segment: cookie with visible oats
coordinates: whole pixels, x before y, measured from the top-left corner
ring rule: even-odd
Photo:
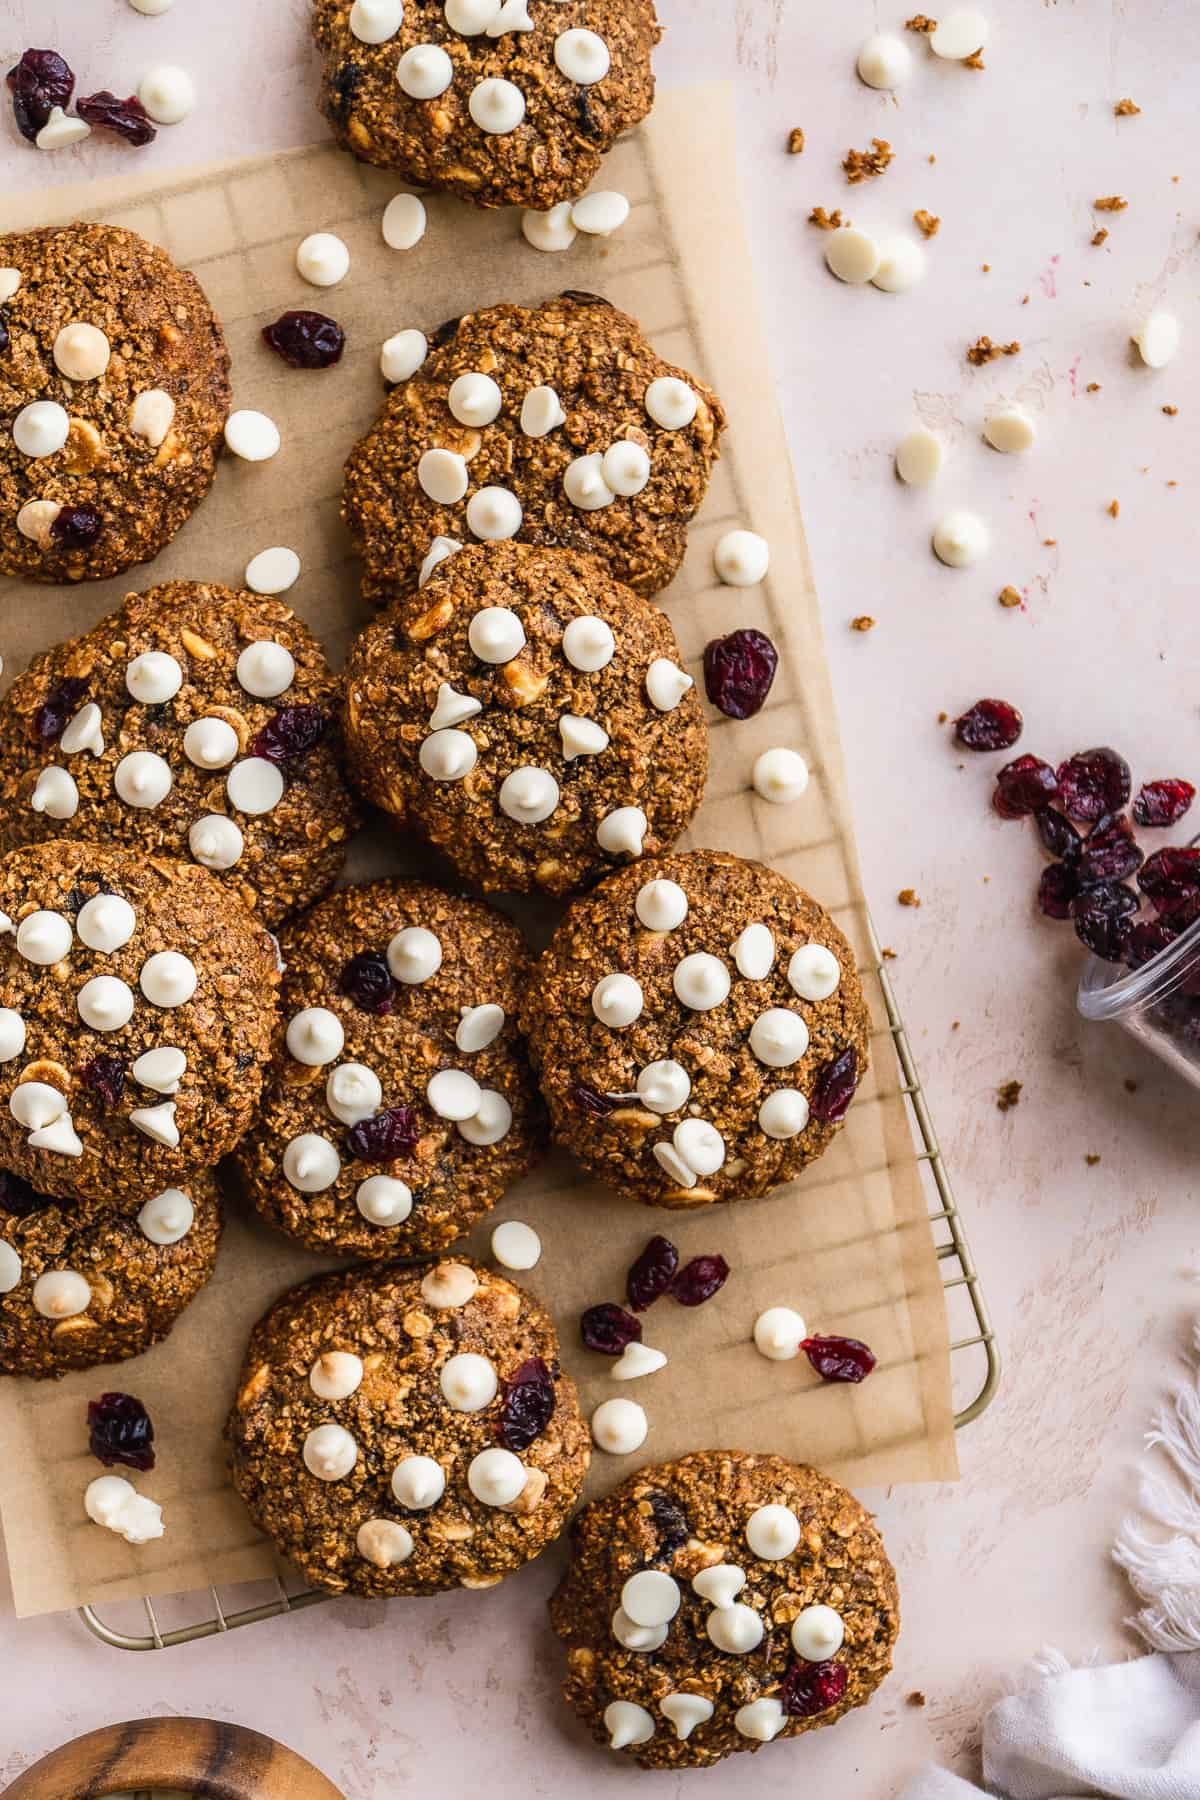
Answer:
[[[531,1165],[541,1150],[545,1120],[516,1023],[520,996],[529,979],[530,959],[517,927],[487,905],[414,881],[386,880],[339,890],[284,930],[279,941],[284,964],[282,1018],[260,1118],[236,1155],[238,1169],[248,1197],[271,1224],[313,1249],[375,1259],[436,1253],[460,1238]]]
[[[0,845],[4,848],[67,838],[108,844],[143,856],[190,859],[212,872],[271,927],[333,886],[358,819],[338,766],[338,707],[341,685],[309,630],[282,602],[208,583],[175,581],[127,597],[120,608],[85,634],[37,655],[0,701]]]
[[[821,906],[786,877],[762,865],[714,850],[672,854],[628,866],[573,902],[537,965],[523,1005],[522,1022],[557,1140],[568,1147],[591,1174],[624,1195],[652,1205],[689,1208],[759,1196],[794,1178],[830,1145],[868,1065],[869,1018],[850,945]]]
[[[710,388],[655,354],[635,320],[596,295],[568,291],[535,308],[503,303],[448,322],[434,333],[426,359],[391,394],[378,421],[355,448],[346,465],[342,513],[364,565],[364,595],[376,605],[413,592],[441,559],[469,541],[518,541],[593,553],[606,560],[615,576],[642,595],[653,595],[670,581],[683,561],[687,526],[703,500],[725,424],[725,410]]]
[[[677,642],[666,615],[619,582],[596,557],[524,544],[470,546],[438,566],[417,601],[395,606],[361,634],[350,652],[346,685],[346,737],[351,775],[365,795],[402,824],[413,824],[448,856],[460,874],[483,890],[569,892],[586,887],[622,860],[667,849],[686,827],[702,797],[707,767],[707,732],[692,678],[683,671]]]
[[[640,1471],[578,1514],[571,1533],[571,1565],[550,1602],[551,1621],[566,1649],[565,1699],[594,1737],[647,1768],[708,1768],[729,1754],[829,1725],[869,1700],[889,1671],[900,1623],[896,1578],[871,1515],[844,1487],[818,1471],[772,1456],[707,1451]]]
[[[252,1332],[227,1430],[232,1481],[256,1524],[309,1582],[329,1591],[384,1596],[489,1588],[534,1557],[560,1534],[579,1497],[591,1445],[572,1381],[559,1369],[557,1336],[549,1316],[528,1292],[491,1271],[462,1260],[414,1270],[391,1265],[322,1276],[286,1294]]]
[[[0,236],[0,573],[49,583],[106,578],[153,557],[172,539],[212,484],[231,398],[228,353],[220,325],[196,279],[137,233],[110,225],[80,223]]]
[[[136,1214],[109,1203],[56,1198],[36,1191],[24,1179],[0,1170],[0,1373],[42,1378],[134,1357],[167,1335],[179,1316],[212,1274],[222,1222],[220,1195],[211,1170],[150,1197]]]
[[[312,32],[325,60],[319,104],[338,142],[363,161],[398,171],[414,184],[447,189],[484,207],[519,205],[542,210],[581,194],[597,172],[604,151],[649,113],[655,92],[650,56],[661,34],[651,0],[406,0],[313,0]]]

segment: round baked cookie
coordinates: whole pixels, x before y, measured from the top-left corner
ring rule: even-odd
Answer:
[[[204,1171],[150,1198],[133,1214],[109,1203],[53,1198],[38,1192],[22,1179],[0,1169],[0,1372],[38,1378],[133,1357],[163,1338],[212,1273],[222,1223],[220,1197],[212,1171]]]
[[[463,1235],[536,1160],[544,1134],[544,1118],[517,1026],[520,995],[529,978],[530,958],[516,926],[483,903],[412,881],[385,880],[337,891],[282,933],[282,1018],[260,1118],[238,1152],[237,1165],[247,1194],[267,1221],[313,1249],[373,1259],[438,1252]]]
[[[134,594],[89,632],[38,655],[0,702],[0,844],[5,849],[62,837],[110,844],[138,855],[191,859],[213,872],[271,927],[325,891],[335,880],[358,820],[337,762],[339,683],[310,632],[282,602],[211,584],[179,581]]]
[[[725,411],[711,390],[652,351],[636,321],[597,296],[568,291],[535,309],[504,303],[449,322],[435,332],[425,361],[390,396],[378,421],[353,451],[346,466],[342,511],[364,565],[364,595],[376,604],[413,591],[438,560],[473,539],[554,545],[602,555],[618,578],[645,596],[668,584],[683,560],[688,523],[702,502],[725,423]]]
[[[0,1167],[24,1177],[38,1192],[106,1200],[131,1208],[217,1162],[242,1136],[256,1112],[277,1011],[278,970],[274,942],[235,897],[202,868],[92,845],[55,841],[0,858]]]
[[[452,191],[483,206],[521,205],[542,210],[583,193],[614,140],[648,114],[655,94],[650,55],[660,36],[652,0],[450,0],[313,0],[313,34],[326,59],[319,104],[338,142],[363,161],[399,171],[411,182]]]
[[[769,867],[706,849],[630,865],[572,904],[537,965],[521,1012],[555,1137],[599,1180],[646,1204],[686,1208],[759,1196],[791,1179],[828,1147],[868,1062],[868,1014],[850,946],[819,903]]]
[[[308,1581],[326,1590],[382,1596],[492,1587],[556,1539],[577,1501],[589,1461],[589,1436],[572,1381],[559,1369],[559,1342],[549,1316],[529,1293],[501,1276],[462,1260],[414,1270],[391,1265],[320,1277],[284,1295],[253,1331],[227,1428],[233,1482],[258,1526]]]
[[[645,1768],[708,1767],[730,1754],[828,1725],[869,1700],[889,1670],[900,1621],[896,1578],[870,1514],[845,1488],[816,1470],[773,1456],[707,1451],[638,1472],[578,1515],[571,1530],[571,1564],[550,1602],[551,1621],[567,1648],[565,1698],[597,1740],[623,1751]]]
[[[208,491],[212,482],[231,399],[228,353],[220,326],[197,280],[139,234],[110,225],[79,223],[0,236],[0,573],[48,582],[106,578],[153,557],[171,540]]]
[[[346,689],[346,738],[351,776],[370,800],[438,845],[465,878],[486,890],[572,892],[588,885],[623,859],[666,849],[685,828],[702,797],[707,766],[707,732],[692,678],[682,671],[678,645],[666,615],[623,585],[595,557],[516,543],[468,547],[438,567],[417,603],[398,604],[361,634],[350,653]]]

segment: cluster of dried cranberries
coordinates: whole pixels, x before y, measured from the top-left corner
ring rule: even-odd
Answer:
[[[29,48],[5,77],[11,93],[14,118],[18,131],[29,142],[36,143],[39,132],[46,126],[55,108],[66,110],[75,88],[75,76],[63,57],[53,50]],[[76,100],[76,112],[90,127],[110,131],[136,147],[152,142],[158,133],[141,102],[135,95],[123,99],[104,89]]]

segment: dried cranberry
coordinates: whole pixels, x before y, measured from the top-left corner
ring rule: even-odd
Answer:
[[[834,1123],[844,1118],[858,1085],[858,1058],[856,1048],[849,1046],[836,1057],[827,1063],[818,1071],[810,1099],[810,1112],[819,1122]]]
[[[140,99],[130,96],[122,100],[109,90],[101,90],[92,95],[79,98],[76,103],[77,114],[94,128],[111,131],[133,146],[145,146],[156,139],[157,131]]]
[[[1105,814],[1119,812],[1129,801],[1131,790],[1131,774],[1128,763],[1110,747],[1098,747],[1074,755],[1058,767],[1057,776],[1061,804],[1071,818],[1081,821],[1095,821]]]
[[[21,135],[31,142],[35,141],[39,130],[47,123],[54,106],[66,108],[74,88],[75,77],[64,59],[53,50],[26,49],[18,63],[6,76],[13,97],[12,102],[16,125]]]
[[[679,1254],[675,1245],[663,1236],[657,1235],[649,1240],[628,1271],[626,1281],[626,1295],[635,1312],[642,1312],[669,1290],[679,1265]]]
[[[1188,811],[1195,797],[1196,788],[1192,784],[1177,777],[1144,783],[1134,798],[1132,808],[1134,821],[1141,827],[1166,827],[1177,823]]]
[[[51,691],[32,715],[33,729],[39,741],[44,744],[57,741],[75,713],[86,690],[86,681],[81,677],[67,676],[58,688]]]
[[[123,1096],[126,1083],[126,1063],[120,1058],[113,1055],[102,1054],[91,1060],[80,1072],[82,1083],[97,1093],[109,1108],[115,1107]]]
[[[582,1082],[576,1082],[570,1090],[569,1096],[573,1104],[580,1110],[594,1117],[605,1117],[615,1109],[616,1102],[590,1085]]]
[[[350,999],[358,1009],[373,1015],[384,1015],[391,1011],[395,995],[395,985],[385,958],[376,952],[362,952],[349,959],[343,967],[338,982],[338,992]]]
[[[497,1427],[497,1438],[504,1447],[514,1452],[522,1452],[544,1431],[554,1414],[556,1398],[553,1380],[545,1362],[540,1358],[532,1358],[521,1364],[504,1383],[502,1411]]]
[[[133,1396],[120,1392],[106,1392],[86,1406],[90,1452],[107,1467],[121,1464],[140,1471],[149,1471],[155,1467],[154,1426],[145,1406]]]
[[[694,1307],[704,1303],[714,1296],[723,1286],[730,1272],[727,1262],[719,1253],[694,1257],[677,1272],[671,1282],[669,1293],[682,1305]]]
[[[1178,846],[1156,851],[1145,861],[1137,875],[1137,884],[1159,914],[1173,916],[1192,900],[1200,889],[1200,847]]]
[[[331,366],[341,359],[345,344],[345,335],[341,327],[330,317],[312,310],[294,310],[283,313],[278,320],[262,329],[262,337],[269,347],[293,368],[318,369]]]
[[[1123,813],[1103,815],[1092,828],[1076,865],[1076,871],[1081,888],[1100,882],[1123,880],[1137,871],[1145,859],[1135,840],[1129,818]]]
[[[1019,710],[1006,701],[994,699],[981,699],[955,721],[955,735],[957,742],[965,748],[978,752],[1000,751],[1011,747],[1020,737],[1023,727],[1023,719]]]
[[[619,1356],[629,1343],[642,1340],[642,1327],[640,1321],[613,1303],[601,1303],[584,1310],[580,1322],[582,1342],[586,1348],[604,1355]]]
[[[50,526],[50,535],[69,549],[86,549],[96,542],[101,533],[103,520],[98,509],[90,505],[79,505],[67,507],[62,507]]]
[[[1070,905],[1078,893],[1078,881],[1073,869],[1064,863],[1053,863],[1044,869],[1038,885],[1037,895],[1039,908],[1045,916],[1064,921],[1070,917]]]
[[[404,1105],[385,1109],[372,1118],[360,1121],[347,1133],[346,1144],[349,1154],[357,1160],[373,1163],[388,1163],[412,1152],[419,1138],[419,1131],[416,1114],[412,1107]]]
[[[293,705],[279,710],[257,733],[250,746],[251,754],[278,765],[307,754],[316,746],[328,728],[328,715],[315,705]]]
[[[0,1170],[0,1210],[18,1218],[28,1217],[62,1202],[36,1191],[23,1177],[8,1171]]]
[[[10,337],[6,316],[2,309],[0,309],[0,355],[9,348]]]
[[[1040,758],[1026,753],[998,771],[992,806],[1005,819],[1013,820],[1042,809],[1057,797],[1058,788],[1054,770]]]
[[[1041,807],[1035,814],[1035,821],[1042,844],[1051,855],[1067,862],[1074,862],[1081,852],[1083,841],[1081,836],[1074,826],[1062,813],[1051,807]]]
[[[1131,914],[1137,910],[1138,900],[1133,890],[1115,882],[1100,884],[1085,891],[1071,904],[1071,914],[1077,935],[1087,948],[1102,959],[1115,963],[1122,961],[1124,948],[1132,928]]]
[[[647,1496],[658,1540],[657,1558],[669,1557],[686,1544],[693,1533],[687,1517],[675,1500],[660,1490],[653,1490]]]
[[[829,1710],[844,1698],[848,1683],[847,1671],[843,1663],[833,1661],[825,1661],[817,1663],[792,1662],[781,1684],[779,1698],[784,1711],[791,1717],[812,1717]]]
[[[858,1383],[867,1377],[876,1366],[876,1358],[868,1346],[859,1340],[835,1335],[810,1337],[801,1342],[812,1368],[826,1381],[835,1382]]]
[[[1124,960],[1131,969],[1140,968],[1163,950],[1169,948],[1176,940],[1176,934],[1169,925],[1159,919],[1139,919],[1132,927],[1124,947]]]
[[[744,719],[758,712],[764,703],[772,685],[778,662],[778,653],[771,639],[761,631],[751,628],[743,628],[707,643],[703,659],[706,692],[710,701],[723,713],[735,719]]]

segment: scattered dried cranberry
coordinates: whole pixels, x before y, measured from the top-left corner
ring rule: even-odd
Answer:
[[[66,107],[74,90],[75,77],[65,60],[53,50],[26,49],[18,63],[7,75],[17,130],[30,142],[36,141],[37,133],[47,123],[53,106]]]
[[[1054,770],[1040,758],[1026,753],[998,771],[992,805],[1002,818],[1013,820],[1046,807],[1058,794],[1058,785]]]
[[[1192,784],[1177,777],[1144,783],[1133,800],[1132,811],[1135,822],[1141,827],[1166,827],[1177,823],[1188,811],[1195,797],[1196,788]]]
[[[370,1014],[383,1015],[391,1011],[395,995],[395,985],[385,958],[375,952],[362,952],[349,959],[342,969],[338,982],[338,991],[350,999],[358,1009]]]
[[[626,1295],[635,1312],[644,1311],[670,1288],[679,1265],[679,1254],[675,1245],[663,1236],[657,1235],[651,1238],[629,1269],[626,1280]]]
[[[0,355],[9,348],[10,337],[6,316],[2,310],[0,310]]]
[[[1139,919],[1132,927],[1124,947],[1124,960],[1131,969],[1140,968],[1163,950],[1170,947],[1176,940],[1176,933],[1162,919]]]
[[[792,1717],[810,1717],[829,1710],[844,1697],[849,1682],[845,1665],[833,1660],[817,1663],[794,1662],[789,1666],[780,1688],[780,1702],[785,1712]]]
[[[653,1490],[647,1496],[659,1541],[657,1558],[670,1557],[692,1537],[691,1526],[685,1514],[674,1499],[660,1490]]]
[[[834,1335],[809,1337],[801,1342],[812,1368],[826,1381],[856,1383],[866,1378],[876,1366],[876,1358],[868,1346],[859,1340]]]
[[[257,733],[250,746],[252,755],[278,765],[309,753],[321,739],[328,727],[328,717],[322,709],[313,705],[293,705],[279,710]]]
[[[133,146],[145,146],[156,139],[157,131],[139,98],[130,96],[122,100],[109,90],[101,90],[90,96],[80,97],[76,102],[76,110],[79,116],[94,128],[111,131]]]
[[[994,699],[981,699],[955,721],[955,735],[957,742],[965,748],[979,753],[1009,749],[1020,737],[1023,727],[1023,719],[1019,710],[1006,701]]]
[[[62,1202],[36,1191],[23,1177],[8,1171],[0,1170],[0,1212],[6,1212],[17,1218],[28,1217]]]
[[[107,1392],[87,1405],[87,1422],[89,1430],[89,1448],[93,1456],[109,1467],[120,1464],[142,1471],[149,1471],[155,1467],[154,1426],[146,1409],[140,1400],[123,1392]]]
[[[694,1257],[676,1273],[671,1282],[670,1293],[683,1306],[694,1307],[706,1302],[720,1290],[730,1274],[729,1265],[720,1254],[711,1254]]]
[[[76,711],[86,690],[86,681],[81,677],[69,676],[64,679],[58,688],[51,691],[32,715],[33,729],[39,741],[46,744],[57,740]]]
[[[372,1118],[360,1121],[347,1133],[346,1144],[349,1155],[358,1160],[374,1163],[390,1162],[412,1152],[419,1138],[419,1129],[414,1108],[402,1105],[385,1109]]]
[[[1160,915],[1174,916],[1195,897],[1200,887],[1200,847],[1181,846],[1163,849],[1153,853],[1142,866],[1137,876],[1137,884]]]
[[[273,324],[263,327],[262,338],[292,368],[317,369],[331,366],[341,359],[345,343],[345,335],[341,327],[330,317],[311,310],[286,311]]]
[[[590,1085],[577,1081],[570,1090],[570,1099],[578,1109],[594,1117],[605,1117],[615,1109],[616,1102]]]
[[[504,1383],[502,1411],[497,1427],[497,1438],[504,1447],[514,1452],[522,1452],[543,1432],[553,1416],[556,1403],[554,1384],[548,1367],[541,1358],[532,1358],[521,1364]]]
[[[773,682],[778,662],[778,653],[771,639],[761,631],[751,628],[743,628],[708,643],[703,658],[706,693],[710,701],[729,717],[743,719],[757,713],[764,703]]]
[[[1103,815],[1092,828],[1076,865],[1079,886],[1086,887],[1103,881],[1122,881],[1139,869],[1146,858],[1133,837],[1132,825],[1125,813]]]
[[[1117,963],[1123,960],[1124,947],[1132,929],[1130,914],[1138,909],[1138,900],[1133,890],[1118,883],[1112,882],[1097,885],[1085,891],[1071,904],[1071,914],[1077,935],[1087,948],[1104,960]]]
[[[856,1048],[849,1046],[835,1058],[824,1065],[817,1074],[810,1100],[810,1114],[820,1122],[833,1123],[844,1118],[858,1085],[858,1060]]]
[[[1047,916],[1061,921],[1070,918],[1070,905],[1078,893],[1078,881],[1074,870],[1065,863],[1054,863],[1045,868],[1039,881],[1037,894],[1039,909]]]
[[[642,1340],[642,1327],[640,1321],[620,1307],[611,1303],[601,1303],[585,1309],[580,1320],[581,1335],[584,1347],[607,1356],[619,1356],[630,1343]]]
[[[1129,765],[1116,751],[1108,747],[1099,747],[1073,755],[1058,767],[1057,776],[1061,805],[1072,819],[1087,822],[1097,820],[1104,814],[1119,812],[1129,801],[1132,783]]]
[[[126,1084],[126,1064],[120,1057],[103,1054],[91,1060],[80,1072],[82,1083],[97,1093],[109,1108],[115,1107],[122,1097]]]
[[[1041,807],[1034,815],[1040,839],[1046,850],[1053,856],[1067,862],[1074,862],[1082,850],[1083,839],[1073,824],[1061,813],[1050,807]]]
[[[89,505],[62,507],[50,527],[50,534],[67,548],[86,549],[96,542],[102,531],[102,517],[98,509]]]

